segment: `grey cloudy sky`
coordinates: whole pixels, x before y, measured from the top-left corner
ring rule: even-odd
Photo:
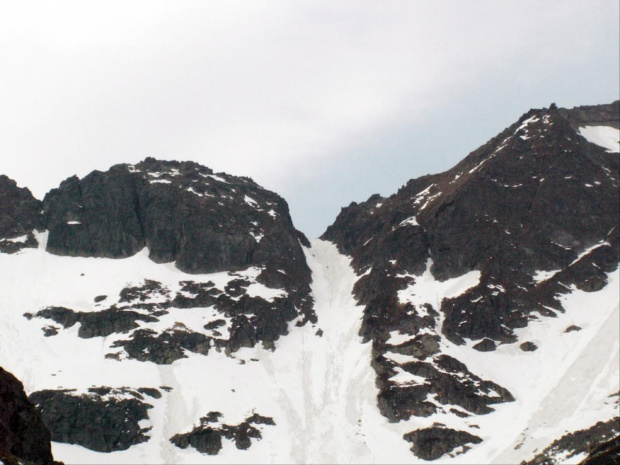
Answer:
[[[563,107],[610,102],[619,98],[619,2],[615,0],[511,0],[269,1],[87,1],[0,1],[0,170],[40,197],[66,177],[125,162],[133,163],[147,157],[197,161],[213,169],[250,177],[288,200],[295,225],[311,237],[319,236],[344,206],[377,193],[389,195],[411,178],[448,169],[531,108],[548,106],[552,101]]]

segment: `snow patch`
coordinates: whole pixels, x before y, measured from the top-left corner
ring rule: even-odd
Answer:
[[[259,206],[257,202],[252,198],[247,195],[245,195],[244,198],[245,203],[246,203],[252,207],[256,208]]]
[[[426,303],[430,304],[437,309],[440,307],[441,301],[445,298],[452,298],[462,294],[471,288],[479,284],[481,273],[477,270],[471,271],[459,277],[441,281],[436,280],[431,272],[433,261],[429,258],[427,261],[426,271],[420,276],[408,275],[398,275],[398,277],[413,277],[416,282],[403,290],[398,291],[398,298],[401,303],[405,303],[409,302],[415,305],[420,306]]]
[[[412,216],[400,222],[399,227],[402,226],[410,225],[413,226],[420,226],[418,222],[417,221],[416,216]]]
[[[609,126],[587,126],[579,128],[579,134],[591,143],[592,143],[606,149],[608,153],[620,153],[620,130]]]

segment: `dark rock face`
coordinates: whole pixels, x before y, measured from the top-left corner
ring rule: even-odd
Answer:
[[[457,448],[469,444],[477,444],[483,441],[476,436],[463,431],[458,431],[442,427],[430,427],[411,432],[404,435],[404,439],[413,443],[411,450],[418,457],[424,460],[436,460]]]
[[[21,382],[10,373],[0,367],[0,461],[8,464],[13,463],[23,463],[39,465],[55,465],[51,450],[51,436],[39,414],[28,400]]]
[[[33,231],[43,231],[42,203],[35,199],[27,188],[19,188],[14,181],[4,175],[0,175],[0,253],[14,253],[24,248],[35,248],[39,245],[34,236]]]
[[[144,394],[154,398],[161,397],[161,393],[153,388],[143,388],[135,390],[125,388],[115,389],[107,387],[91,388],[84,394],[79,394],[72,390],[45,390],[32,393],[29,399],[36,407],[50,431],[53,441],[79,445],[98,452],[109,452],[128,449],[130,446],[147,441],[149,428],[141,428],[139,422],[148,418],[148,411],[152,406],[144,401]]]
[[[341,252],[352,257],[352,265],[360,277],[353,288],[356,299],[365,306],[360,335],[374,345],[372,365],[376,372],[381,412],[393,421],[416,416],[426,416],[452,405],[454,415],[485,414],[493,402],[511,401],[512,395],[500,386],[488,387],[498,394],[491,403],[473,396],[466,383],[455,384],[460,375],[440,367],[440,349],[420,344],[421,336],[443,335],[455,345],[474,340],[473,348],[482,352],[494,350],[498,345],[518,342],[514,330],[528,325],[529,321],[563,312],[561,296],[576,290],[595,292],[607,285],[607,274],[617,268],[620,259],[619,184],[619,156],[585,140],[576,129],[586,125],[606,125],[618,127],[619,103],[568,110],[554,108],[529,111],[514,124],[476,150],[448,172],[411,180],[391,197],[371,196],[366,202],[345,207],[321,238],[335,243]],[[472,272],[479,273],[479,282],[457,296],[432,303],[414,303],[406,293],[428,273],[439,283]],[[396,363],[392,354],[408,354],[418,361]],[[394,381],[393,376],[413,373],[415,381]],[[409,341],[393,345],[389,340],[395,332]],[[437,382],[446,396],[432,391],[430,387]],[[465,368],[466,378],[484,383]],[[524,350],[536,350],[532,343],[523,345]]]
[[[616,418],[605,422],[598,422],[590,428],[567,434],[554,442],[531,460],[522,465],[551,465],[564,462],[565,460],[582,453],[588,453],[588,457],[580,463],[590,465],[614,465],[620,462],[620,421]]]
[[[159,263],[175,261],[178,268],[189,273],[204,273],[244,268],[250,265],[277,262],[291,266],[290,261],[297,261],[298,274],[304,275],[305,260],[298,242],[307,243],[307,239],[293,227],[286,202],[277,195],[262,188],[248,178],[241,178],[218,173],[192,162],[168,162],[149,158],[136,165],[116,165],[105,173],[96,171],[81,179],[74,177],[65,180],[58,189],[53,190],[44,198],[45,225],[49,231],[48,250],[54,254],[119,258],[131,256],[147,245],[152,259]]]
[[[233,441],[238,449],[247,450],[251,445],[253,439],[259,440],[263,437],[259,425],[275,425],[274,419],[256,414],[254,414],[238,425],[233,425],[221,424],[220,419],[222,414],[218,412],[210,412],[206,416],[200,419],[200,425],[194,428],[191,432],[187,433],[177,434],[169,440],[178,447],[185,449],[190,446],[202,453],[210,455],[217,455],[222,447],[222,440],[223,438]]]
[[[154,317],[131,311],[120,310],[116,308],[112,308],[98,312],[78,312],[62,307],[50,307],[38,312],[34,317],[51,319],[60,324],[65,328],[71,327],[77,323],[81,324],[78,331],[78,336],[84,338],[101,337],[105,337],[117,332],[125,332],[138,327],[137,321],[157,321]]]
[[[620,462],[620,436],[615,437],[615,438],[598,445],[591,449],[586,459],[580,465],[618,465]]]

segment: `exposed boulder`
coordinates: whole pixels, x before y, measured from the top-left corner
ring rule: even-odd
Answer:
[[[538,346],[534,343],[530,341],[526,341],[519,346],[522,351],[529,352],[536,351],[538,348]]]
[[[496,345],[495,341],[492,340],[487,338],[485,338],[473,346],[474,349],[479,351],[482,352],[487,352],[496,350]]]

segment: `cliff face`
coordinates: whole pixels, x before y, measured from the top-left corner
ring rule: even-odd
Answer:
[[[54,463],[51,451],[50,433],[32,404],[28,400],[21,382],[10,373],[0,367],[0,460],[8,465],[20,463],[39,465],[53,465]]]
[[[58,189],[54,189],[43,199],[45,226],[49,231],[47,251],[61,255],[121,258],[132,256],[146,246],[151,259],[158,263],[175,262],[178,268],[188,273],[203,273],[244,268],[250,265],[299,260],[300,275],[306,272],[300,241],[307,246],[306,238],[293,227],[286,202],[276,194],[262,188],[251,180],[220,173],[216,175],[209,169],[192,162],[170,162],[147,159],[135,166],[118,165],[105,172],[95,171],[81,180],[75,177],[65,180]]]

